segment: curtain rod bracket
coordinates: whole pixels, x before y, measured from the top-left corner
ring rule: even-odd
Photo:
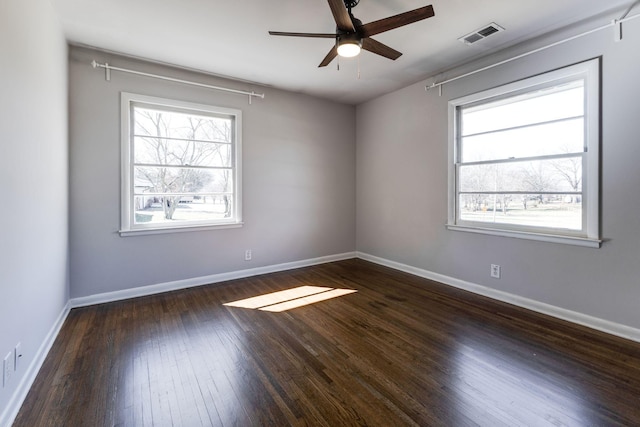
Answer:
[[[442,84],[433,82],[431,85],[429,85],[425,86],[425,91],[427,91],[427,92],[436,87],[438,87],[440,98],[442,95]]]
[[[618,19],[611,20],[614,27],[615,34],[614,39],[617,43],[618,42],[622,41],[623,36],[622,27],[622,21],[618,20]]]
[[[105,80],[110,82],[111,78],[111,71],[108,63],[102,64],[97,63],[95,60],[92,60],[91,64],[93,68],[99,68],[97,67],[104,68],[105,70]]]

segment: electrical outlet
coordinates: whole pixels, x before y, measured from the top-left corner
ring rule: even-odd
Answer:
[[[21,343],[18,343],[15,348],[14,353],[14,370],[17,371],[20,365],[21,360],[23,356],[21,348]]]
[[[7,386],[10,380],[14,370],[14,357],[13,352],[9,352],[3,360],[3,387]]]
[[[492,278],[496,278],[499,279],[501,276],[501,269],[500,265],[492,264],[491,263],[491,267],[490,274]]]
[[[245,261],[250,261],[252,258],[252,251],[251,249],[247,249],[246,251],[245,249]]]

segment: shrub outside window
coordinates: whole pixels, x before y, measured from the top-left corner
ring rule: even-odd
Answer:
[[[599,247],[599,60],[592,60],[461,98],[450,101],[449,229],[459,230]]]

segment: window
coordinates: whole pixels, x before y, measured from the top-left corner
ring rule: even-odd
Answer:
[[[450,122],[449,229],[599,247],[599,60],[592,60],[451,101],[449,105]]]
[[[241,111],[126,93],[122,93],[122,223],[121,235],[142,232],[184,231],[200,227],[225,227],[241,225],[240,170],[241,140]]]

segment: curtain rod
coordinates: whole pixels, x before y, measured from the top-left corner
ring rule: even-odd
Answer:
[[[464,74],[436,83],[435,81],[430,85],[425,85],[425,90],[428,91],[436,87],[439,87],[439,95],[442,96],[442,86],[448,83],[476,74],[490,69],[525,57],[556,46],[585,36],[613,26],[617,26],[616,33],[616,40],[619,41],[622,39],[621,34],[621,23],[640,17],[640,13],[626,18],[626,16],[632,8],[630,8],[622,19],[615,19],[611,22],[607,24],[561,40],[541,47],[521,54],[498,62]],[[633,5],[634,6],[640,1],[636,1]]]
[[[231,93],[248,96],[250,105],[253,97],[258,97],[262,99],[265,97],[264,93],[259,93],[222,87],[205,84],[186,80],[143,72],[129,69],[111,66],[107,63],[101,64],[93,60],[91,64],[93,68],[105,68],[105,79],[110,82],[110,74],[111,70],[127,73],[168,81],[205,88]]]

